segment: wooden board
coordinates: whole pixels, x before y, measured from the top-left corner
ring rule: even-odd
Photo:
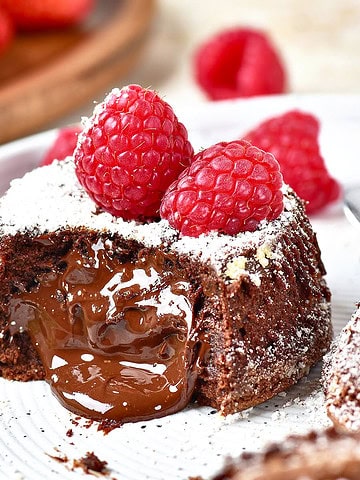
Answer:
[[[10,50],[0,57],[0,144],[40,130],[63,115],[69,113],[95,96],[114,79],[118,79],[133,67],[140,54],[149,31],[149,26],[155,12],[155,0],[99,0],[97,10],[87,23],[80,27],[66,31],[34,33],[18,35]]]

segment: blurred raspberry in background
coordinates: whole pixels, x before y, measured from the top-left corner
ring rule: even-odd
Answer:
[[[299,196],[306,201],[306,209],[308,214],[316,213],[326,206],[340,197],[341,191],[339,182],[330,175],[320,150],[319,137],[320,124],[318,118],[310,113],[297,110],[292,110],[265,120],[243,136],[247,140],[261,149],[272,153],[279,162],[284,181],[290,185]]]
[[[6,10],[3,9],[0,3],[0,54],[7,50],[8,46],[10,45],[12,40],[14,36],[14,27],[13,22]]]
[[[271,42],[270,38],[263,32],[255,29],[239,27],[222,31],[213,36],[199,46],[195,53],[194,60],[194,71],[197,82],[210,99],[216,100],[263,95],[284,93],[286,89],[287,77],[283,62],[279,54]]]
[[[5,0],[0,0],[0,55],[5,52],[11,44],[14,37],[17,31],[38,31],[67,28],[82,22],[92,12],[96,0]]]
[[[77,143],[78,134],[82,131],[82,127],[79,125],[72,125],[70,126],[64,127],[59,130],[56,137],[54,141],[51,145],[49,149],[42,160],[41,165],[43,166],[51,164],[55,160],[64,160],[67,156],[71,156],[73,153]]]
[[[94,0],[4,0],[0,0],[0,6],[7,11],[13,21],[16,28],[20,30],[40,30],[56,28],[65,28],[76,24],[84,20],[91,11],[94,6]]]

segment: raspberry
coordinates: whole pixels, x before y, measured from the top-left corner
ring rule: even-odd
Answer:
[[[331,177],[327,169],[318,144],[319,124],[318,120],[311,114],[299,111],[294,110],[266,120],[243,137],[258,147],[273,154],[279,162],[284,181],[290,185],[299,196],[307,202],[306,211],[311,214],[318,211],[331,202],[339,198],[340,194],[340,187],[337,181]]]
[[[74,155],[78,179],[96,203],[112,214],[127,219],[137,219],[141,220],[158,217],[161,199],[166,189],[178,176],[183,169],[189,165],[193,155],[193,149],[188,139],[187,132],[183,124],[179,122],[171,107],[154,92],[134,84],[120,89],[115,89],[105,98],[104,102],[96,107],[88,125],[80,136]]]
[[[0,5],[0,54],[6,51],[13,39],[14,35],[14,26],[10,16],[7,13]]]
[[[78,126],[73,126],[65,127],[59,130],[57,136],[55,140],[46,153],[41,163],[41,166],[48,165],[52,163],[55,159],[59,160],[63,160],[68,156],[72,155],[76,146],[77,142],[78,134],[83,130]]]
[[[90,12],[94,5],[94,0],[4,0],[0,0],[0,4],[6,9],[18,28],[24,30],[39,30],[51,28],[61,28],[73,25],[83,20]]]
[[[196,79],[200,86],[206,93],[210,99],[217,100],[258,95],[264,95],[284,92],[286,87],[286,76],[283,64],[279,55],[264,32],[246,28],[235,28],[220,32],[208,40],[197,49],[194,58],[194,69]]]
[[[163,198],[160,211],[161,217],[167,219],[172,226],[184,235],[196,237],[203,233],[207,233],[213,230],[228,234],[233,235],[245,230],[254,231],[262,219],[272,220],[278,217],[283,210],[282,179],[278,163],[272,154],[264,152],[245,141],[239,140],[230,142],[222,142],[214,145],[197,154],[193,162],[168,189]]]

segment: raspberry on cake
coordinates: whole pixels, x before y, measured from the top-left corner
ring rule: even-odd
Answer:
[[[184,235],[193,236],[198,236],[202,233],[208,233],[213,230],[231,235],[237,234],[241,231],[254,231],[262,220],[273,220],[279,216],[283,208],[282,179],[278,163],[272,155],[264,152],[245,141],[222,142],[206,149],[195,156],[192,163],[166,191],[162,201],[160,209],[161,217],[167,219],[172,226]]]
[[[266,120],[244,135],[244,138],[265,151],[273,153],[275,157],[279,162],[284,181],[292,187],[299,196],[307,202],[306,209],[309,214],[317,212],[330,203],[338,199],[340,195],[340,187],[338,182],[330,176],[321,153],[318,141],[319,129],[319,122],[314,115],[296,110],[292,110],[278,116]]]
[[[112,214],[128,219],[151,218],[159,217],[160,202],[165,190],[178,176],[183,169],[190,164],[193,154],[193,149],[188,139],[187,132],[183,124],[179,122],[172,108],[154,92],[136,85],[130,85],[120,90],[115,88],[95,109],[93,116],[89,119],[79,140],[74,155],[76,166],[76,173],[80,182],[97,204]]]
[[[137,182],[136,166],[147,154],[141,141],[138,148],[143,154],[137,157],[135,138],[149,139],[146,125],[151,125],[151,142],[145,142],[152,163],[165,132],[173,136],[176,154],[166,155],[165,166],[157,178],[173,167],[177,173],[165,174],[166,180],[178,175],[190,159],[183,163],[180,155],[191,150],[183,127],[178,124],[170,109],[148,91],[132,86],[125,90],[126,96],[115,91],[96,112],[81,135],[75,156],[37,169],[14,181],[0,202],[0,374],[5,378],[22,380],[45,379],[62,404],[73,412],[96,420],[111,419],[121,422],[149,419],[177,412],[193,401],[216,408],[224,415],[238,412],[268,399],[294,384],[324,355],[331,341],[330,294],[324,279],[325,272],[315,234],[304,211],[303,202],[283,183],[275,159],[242,141],[235,142],[224,157],[214,155],[219,146],[206,151],[194,161],[195,170],[210,151],[209,161],[215,174],[215,190],[227,185],[229,175],[245,175],[252,193],[246,200],[252,213],[263,202],[260,215],[247,231],[206,230],[197,236],[183,235],[165,219],[142,221],[139,209],[135,220],[127,215],[115,216],[99,207],[92,198],[99,199],[86,175],[99,181],[98,187],[108,195],[113,185],[104,187],[114,168],[119,179],[116,159],[126,157],[124,180]],[[198,191],[199,199],[207,201],[212,190]],[[241,162],[237,163],[235,152],[241,151]],[[127,133],[122,134],[124,125],[130,125]],[[119,110],[123,125],[118,128]],[[208,180],[203,177],[202,185],[208,187]]]

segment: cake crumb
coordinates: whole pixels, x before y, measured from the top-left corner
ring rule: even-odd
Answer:
[[[79,459],[75,459],[71,460],[66,454],[62,454],[58,448],[54,447],[56,454],[52,454],[46,453],[47,456],[56,461],[63,464],[67,464],[67,468],[73,471],[77,468],[83,468],[84,473],[100,477],[108,476],[110,474],[110,470],[107,467],[108,462],[100,460],[94,452],[87,452],[84,456]],[[112,480],[116,480],[114,477]]]
[[[124,423],[119,420],[111,419],[103,419],[98,425],[97,430],[103,432],[105,436],[106,435],[115,429],[120,428],[123,424]]]
[[[78,459],[73,459],[73,468],[82,468],[86,474],[108,474],[109,472],[107,468],[107,461],[102,461],[92,452],[87,452],[85,456]]]
[[[48,454],[47,455],[54,460],[60,463],[66,463],[70,460],[69,459],[66,455],[62,455],[58,449],[56,447],[55,449],[58,453],[58,455],[54,455]]]

